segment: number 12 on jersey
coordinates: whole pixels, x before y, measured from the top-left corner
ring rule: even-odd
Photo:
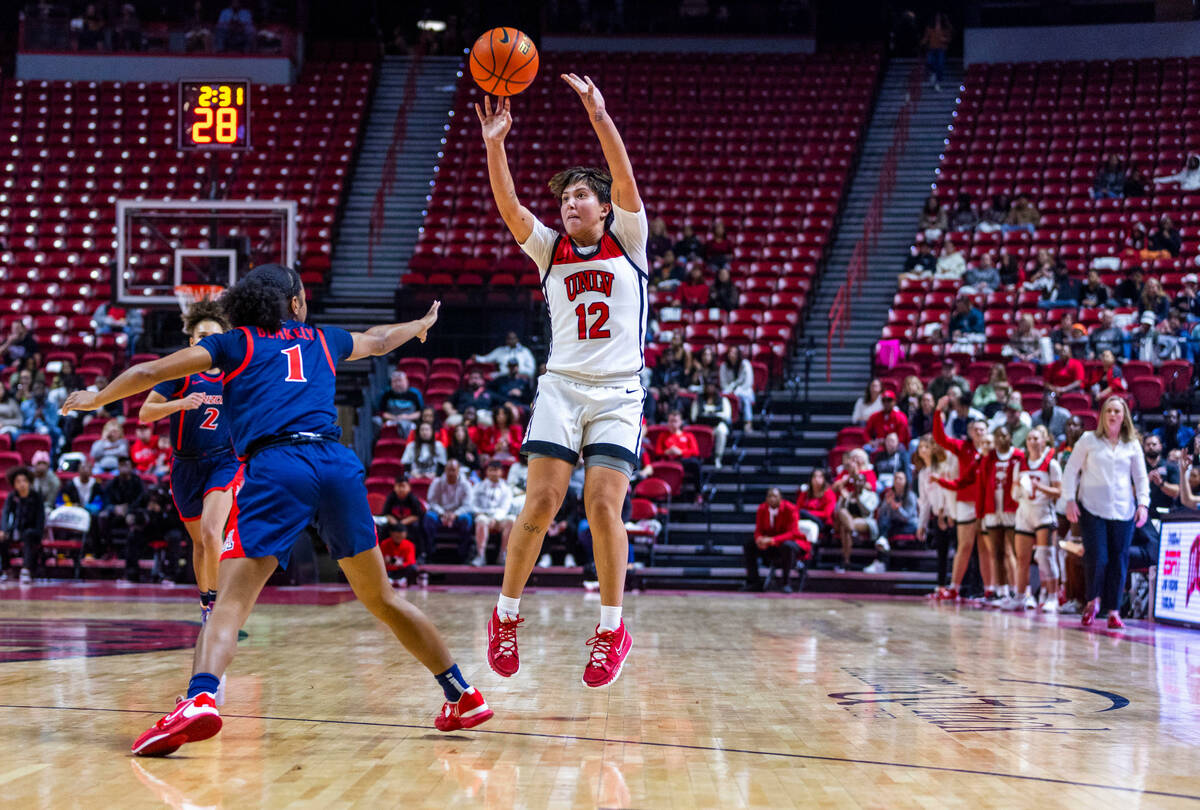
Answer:
[[[604,328],[609,316],[609,309],[607,304],[603,302],[595,302],[589,305],[579,304],[575,310],[578,321],[578,340],[595,339],[604,339],[612,337],[610,331]],[[596,316],[589,329],[587,321],[588,316]]]

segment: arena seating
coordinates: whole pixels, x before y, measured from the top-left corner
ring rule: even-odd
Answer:
[[[300,202],[299,261],[307,283],[321,284],[328,270],[335,220],[366,105],[373,69],[369,63],[309,64],[296,86],[257,85],[253,88],[252,151],[245,153],[182,153],[175,150],[177,91],[168,83],[61,82],[5,80],[0,98],[0,158],[7,174],[0,190],[0,301],[0,329],[17,317],[30,318],[39,343],[78,355],[90,348],[112,349],[116,338],[96,339],[89,321],[95,308],[109,297],[116,225],[114,203],[117,198],[207,199],[213,175],[226,186],[228,199],[291,199]],[[166,241],[147,232],[134,233],[135,278],[170,283],[171,247],[201,247],[208,236],[204,224],[173,228]]]
[[[741,308],[732,312],[675,310],[657,338],[666,342],[679,329],[693,350],[704,344],[740,345],[776,377],[781,373],[816,275],[820,271],[878,78],[878,53],[859,51],[803,57],[646,54],[543,54],[540,82],[513,100],[514,125],[506,146],[521,200],[545,222],[558,222],[557,206],[544,185],[552,173],[569,165],[602,162],[601,152],[574,95],[555,77],[586,63],[624,133],[650,218],[663,217],[672,235],[689,224],[704,241],[714,218],[722,219],[734,244],[731,271],[742,292]],[[418,244],[404,283],[411,286],[525,288],[540,296],[538,273],[504,228],[494,209],[478,122],[470,105],[482,96],[468,76],[460,82],[453,120]],[[679,303],[676,297],[655,292],[650,303],[655,308]],[[652,363],[660,348],[651,344],[647,359]]]

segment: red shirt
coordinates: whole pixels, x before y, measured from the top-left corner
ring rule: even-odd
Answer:
[[[476,435],[472,437],[480,453],[491,455],[495,450],[502,429],[496,427],[478,428]],[[505,434],[508,438],[510,450],[515,454],[520,448],[523,437],[523,430],[519,425],[513,424],[507,430]]]
[[[415,565],[416,561],[415,547],[412,541],[406,538],[396,541],[388,537],[380,541],[380,551],[386,557],[398,557],[400,566],[407,567]]]
[[[676,446],[681,452],[679,457],[690,458],[699,457],[699,448],[693,435],[685,431],[677,433],[661,433],[656,442],[655,455],[659,457],[666,457],[666,450]]]
[[[939,483],[953,491],[957,489],[958,500],[973,503],[978,501],[979,491],[977,474],[968,478],[968,473],[978,462],[980,455],[970,440],[950,437],[945,433],[941,411],[937,410],[934,415],[933,424],[934,441],[957,457],[960,472],[959,487],[952,483],[944,483],[939,479]]]
[[[1064,387],[1077,380],[1082,387],[1085,377],[1084,367],[1081,362],[1073,357],[1065,360],[1059,360],[1046,367],[1045,377],[1048,384],[1058,387]]]
[[[911,439],[907,416],[897,408],[893,407],[890,411],[881,410],[871,415],[866,422],[866,433],[872,440],[883,440],[889,433],[896,432],[901,445],[907,446]]]
[[[1123,391],[1127,390],[1127,385],[1120,368],[1115,365],[1106,370],[1101,368],[1098,376],[1094,383],[1100,384],[1101,390],[1108,388],[1114,391]]]
[[[813,498],[806,489],[801,489],[797,494],[797,506],[800,511],[806,511],[818,518],[825,524],[831,524],[836,505],[837,496],[832,487],[826,486],[822,494]]]
[[[152,438],[149,444],[143,443],[140,439],[134,441],[130,447],[130,458],[138,472],[147,472],[154,464],[158,456],[157,438]]]
[[[790,502],[781,499],[772,522],[769,505],[765,502],[758,507],[756,514],[755,537],[769,537],[771,545],[778,545],[787,541],[794,541],[800,546],[805,558],[811,550],[811,545],[806,538],[799,530],[797,509]]]

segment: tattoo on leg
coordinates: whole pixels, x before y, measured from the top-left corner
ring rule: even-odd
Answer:
[[[523,529],[527,532],[533,534],[539,533],[541,531],[541,527],[529,522],[525,522],[523,525]]]

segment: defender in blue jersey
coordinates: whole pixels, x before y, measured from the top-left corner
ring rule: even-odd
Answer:
[[[436,628],[417,607],[398,597],[387,578],[367,500],[363,467],[354,454],[340,443],[333,398],[339,362],[388,354],[414,337],[422,340],[437,318],[438,303],[419,321],[375,327],[364,333],[308,326],[304,288],[296,271],[276,264],[256,267],[220,298],[234,330],[204,339],[165,358],[131,367],[98,393],[78,391],[67,397],[63,410],[92,410],[164,382],[216,368],[224,373],[224,404],[236,453],[244,463],[243,482],[236,491],[219,570],[220,598],[198,640],[187,697],[133,743],[134,754],[161,756],[218,733],[222,722],[214,700],[220,678],[236,652],[237,636],[261,590],[278,565],[287,566],[294,541],[313,518],[357,596],[435,676],[447,699],[434,724],[442,732],[474,727],[493,716],[481,694],[465,682]]]
[[[206,371],[156,385],[140,409],[139,418],[146,424],[169,416],[173,454],[170,475],[172,497],[193,543],[193,565],[202,603],[202,620],[206,620],[215,602],[221,545],[233,500],[233,488],[240,464],[234,453],[223,401],[223,373],[216,367]],[[184,317],[184,330],[192,347],[208,336],[225,332],[229,327],[224,311],[215,301],[204,299],[191,305]]]

